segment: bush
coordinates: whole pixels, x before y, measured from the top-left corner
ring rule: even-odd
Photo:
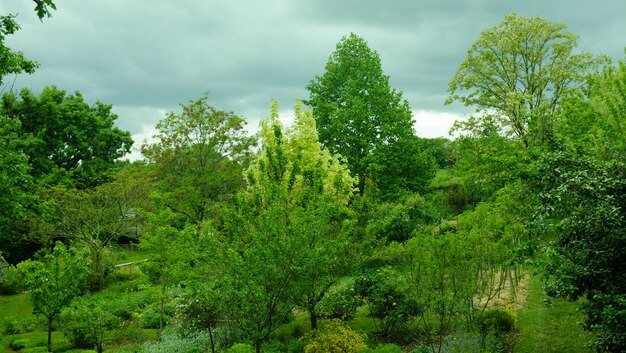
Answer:
[[[161,342],[148,342],[143,345],[143,352],[148,353],[203,353],[210,349],[210,339],[207,332],[198,332],[194,334],[186,337],[182,337],[176,334],[168,334],[163,336]]]
[[[129,265],[131,266],[125,266],[117,268],[113,271],[111,277],[116,281],[129,281],[137,279],[145,275],[141,271],[138,266]]]
[[[256,351],[255,350],[251,345],[242,343],[238,343],[234,345],[225,352],[229,353],[253,353]]]
[[[141,328],[159,328],[161,319],[160,309],[158,304],[154,304],[147,307],[143,314],[141,316]],[[170,303],[165,303],[163,309],[163,326],[166,326],[175,313],[175,306]]]
[[[303,340],[308,340],[308,344],[304,348],[304,353],[356,353],[367,348],[364,342],[366,335],[359,333],[346,326],[339,320],[331,320],[319,331],[313,331],[303,336]]]
[[[372,349],[371,348],[366,350],[360,351],[360,353],[402,353],[402,349],[398,346],[394,344],[379,344],[376,348]]]
[[[480,331],[483,335],[492,332],[499,334],[511,332],[515,327],[515,317],[513,313],[507,310],[501,309],[490,309],[478,314],[477,317],[477,324]]]
[[[37,326],[38,322],[36,317],[33,317],[19,320],[14,317],[10,316],[5,318],[5,321],[2,330],[2,334],[8,335],[26,333],[34,331]]]
[[[13,340],[9,345],[10,348],[14,350],[18,350],[26,348],[29,344],[29,341],[26,339],[15,339],[17,340]]]
[[[12,295],[21,293],[24,289],[21,275],[15,266],[8,266],[0,269],[0,295]]]
[[[120,319],[113,315],[108,308],[108,302],[89,300],[91,299],[80,299],[75,301],[72,305],[64,309],[61,315],[61,320],[63,327],[64,334],[73,345],[77,347],[87,348],[102,343],[107,333],[120,324]]]
[[[322,299],[317,308],[320,318],[332,319],[349,320],[353,319],[355,316],[358,308],[363,302],[355,294],[354,289],[350,288],[336,291],[331,291]]]

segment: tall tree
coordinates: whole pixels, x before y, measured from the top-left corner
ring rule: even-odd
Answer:
[[[468,131],[474,128],[483,128],[481,122],[495,122],[499,132],[520,138],[526,146],[531,138],[543,141],[550,136],[554,122],[552,116],[560,106],[562,99],[580,86],[585,76],[600,61],[588,53],[574,54],[577,44],[577,37],[566,30],[566,25],[559,23],[553,23],[539,17],[527,18],[513,13],[506,16],[500,24],[482,32],[481,37],[469,48],[467,56],[449,83],[447,104],[458,101],[467,106],[474,106],[479,114],[475,119],[479,124],[461,126]]]
[[[152,143],[145,143],[142,147],[142,153],[154,167],[156,176],[160,181],[164,204],[193,224],[200,224],[208,215],[216,202],[227,200],[243,185],[242,170],[250,154],[250,149],[255,143],[254,138],[246,135],[244,119],[229,111],[220,110],[208,104],[208,95],[182,106],[182,114],[170,113],[157,124],[158,134],[154,136],[156,141]]]
[[[311,97],[305,103],[312,108],[321,143],[333,153],[337,153],[345,157],[352,173],[359,178],[359,188],[363,193],[371,157],[374,151],[387,145],[392,145],[399,141],[413,136],[413,121],[411,111],[407,101],[402,98],[402,94],[389,86],[389,77],[383,73],[380,58],[377,52],[370,49],[363,38],[352,33],[339,41],[335,51],[331,55],[325,67],[326,71],[323,75],[315,77],[307,87]]]
[[[133,142],[129,132],[120,129],[114,125],[118,117],[111,110],[112,106],[97,102],[90,107],[79,92],[69,95],[55,87],[47,87],[37,96],[27,89],[22,90],[19,96],[12,93],[3,95],[0,110],[0,114],[20,120],[24,145],[22,149],[29,157],[31,168],[31,174],[41,182],[55,184],[73,184],[80,188],[92,187],[109,180],[111,176],[109,172],[115,167],[117,159],[128,153]]]
[[[62,309],[70,304],[71,300],[84,292],[88,271],[88,253],[80,252],[73,248],[66,248],[62,243],[57,242],[53,250],[38,260],[28,260],[18,264],[18,268],[24,275],[24,282],[31,294],[31,298],[34,313],[43,316],[46,320],[48,334],[47,347],[48,352],[51,352],[53,326],[60,314]]]

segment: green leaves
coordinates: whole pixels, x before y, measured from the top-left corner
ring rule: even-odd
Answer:
[[[506,16],[499,25],[482,32],[481,36],[468,51],[468,56],[458,69],[448,86],[449,96],[446,100],[446,105],[457,100],[467,106],[475,106],[481,117],[495,117],[498,122],[498,132],[522,139],[525,144],[531,143],[531,136],[541,142],[547,138],[546,134],[552,127],[550,117],[560,106],[563,99],[577,89],[587,73],[603,60],[588,53],[574,54],[577,43],[577,36],[565,31],[566,26],[559,23],[552,23],[539,17],[527,18],[513,14]]]
[[[333,153],[337,153],[344,157],[353,175],[359,178],[359,189],[363,193],[366,177],[372,177],[368,171],[371,155],[378,148],[395,143],[413,135],[413,124],[412,115],[407,101],[402,98],[402,94],[389,87],[389,77],[383,74],[380,59],[378,53],[370,49],[365,40],[353,33],[342,38],[326,64],[326,72],[321,76],[316,76],[307,87],[311,97],[304,103],[313,108],[313,112],[322,145]],[[381,180],[379,187],[384,189],[385,183]]]

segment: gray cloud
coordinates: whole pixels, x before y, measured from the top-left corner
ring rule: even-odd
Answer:
[[[415,111],[442,112],[448,121],[451,113],[461,116],[472,112],[462,106],[443,106],[448,81],[481,31],[498,24],[506,13],[515,12],[527,16],[539,16],[568,24],[570,31],[580,36],[580,48],[596,54],[607,54],[616,59],[623,58],[626,35],[623,16],[626,11],[626,2],[619,0],[592,2],[581,0],[566,1],[433,0],[384,2],[377,0],[346,1],[326,0],[311,1],[281,0],[267,2],[214,0],[210,1],[188,0],[181,2],[137,0],[57,0],[58,10],[41,24],[32,11],[33,2],[25,0],[4,0],[0,6],[0,13],[17,13],[23,30],[7,39],[7,45],[40,62],[42,67],[35,75],[17,77],[14,88],[27,87],[37,91],[47,85],[54,85],[69,91],[80,90],[89,101],[99,100],[113,105],[120,117],[118,125],[137,134],[143,133],[146,126],[153,126],[165,112],[177,109],[178,104],[198,97],[208,90],[215,106],[233,111],[247,118],[255,125],[258,119],[267,115],[270,96],[278,99],[283,107],[290,107],[295,97],[307,98],[305,86],[314,76],[323,73],[326,61],[341,37],[351,32],[361,35],[381,56],[384,71],[390,76],[392,85],[403,92]],[[430,134],[427,120],[421,118],[424,134]]]

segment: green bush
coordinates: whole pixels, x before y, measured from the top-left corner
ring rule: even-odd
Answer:
[[[303,336],[303,340],[307,340],[308,342],[304,349],[304,353],[356,353],[367,348],[364,342],[366,335],[357,332],[346,326],[339,320],[334,319],[330,321],[320,330],[313,331]]]
[[[379,344],[376,348],[372,349],[372,348],[360,351],[360,353],[402,353],[402,349],[398,346],[394,344]]]
[[[210,339],[207,332],[199,332],[185,337],[182,337],[176,334],[169,334],[163,335],[161,342],[146,342],[143,346],[143,352],[148,353],[203,353],[210,350]]]
[[[350,320],[355,317],[358,307],[363,303],[355,294],[353,288],[334,291],[330,291],[322,300],[318,305],[317,309],[320,317],[322,318],[331,319]]]
[[[229,353],[253,353],[256,351],[255,350],[251,345],[242,343],[238,343],[234,345],[225,352]]]
[[[117,268],[112,272],[111,277],[116,281],[129,281],[137,279],[145,275],[141,271],[138,266],[125,266]]]
[[[0,269],[0,295],[12,295],[21,293],[24,290],[22,277],[18,270],[17,270],[15,266],[8,266]]]
[[[141,316],[141,328],[159,328],[161,319],[160,309],[158,304],[154,304],[147,307],[143,314]],[[163,326],[166,326],[171,318],[175,315],[175,306],[170,303],[165,303],[163,309]]]
[[[15,339],[17,340],[13,340],[9,345],[13,350],[18,350],[26,348],[29,344],[29,341],[26,339]]]
[[[38,322],[36,317],[27,318],[25,319],[19,320],[12,316],[10,316],[5,318],[5,321],[2,328],[2,334],[8,335],[26,333],[34,331],[37,326]]]
[[[513,313],[507,310],[501,309],[490,309],[478,314],[477,317],[477,322],[480,332],[484,335],[490,332],[493,332],[497,334],[506,333],[513,331],[515,327],[515,317]]]

